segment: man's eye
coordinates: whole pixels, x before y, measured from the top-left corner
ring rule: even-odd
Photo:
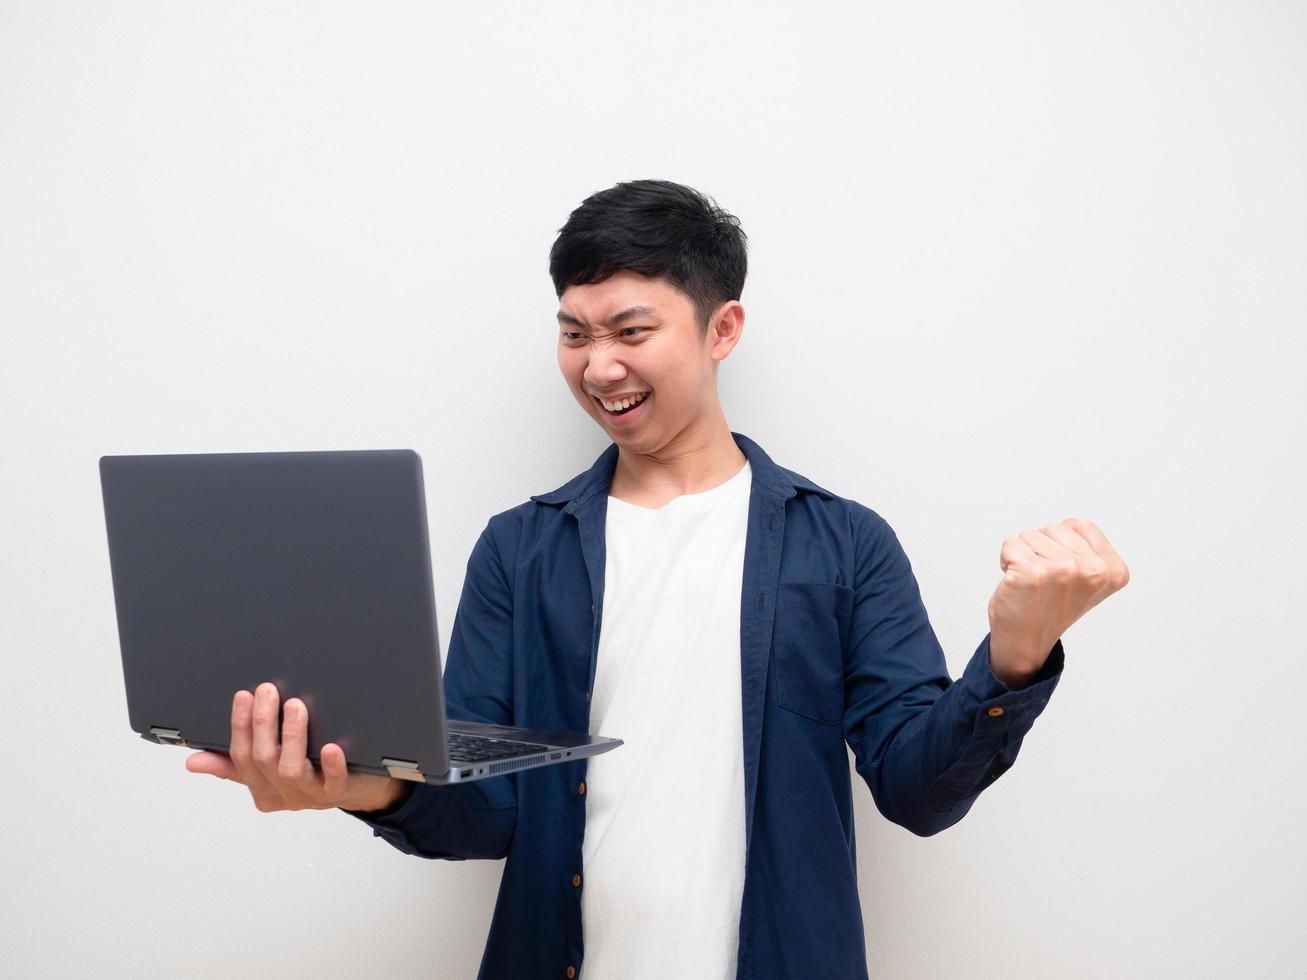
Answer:
[[[566,342],[575,342],[584,341],[588,335],[579,332],[563,332],[562,336]],[[651,328],[643,327],[626,327],[619,330],[617,335],[630,337],[636,335],[642,331],[646,331]]]

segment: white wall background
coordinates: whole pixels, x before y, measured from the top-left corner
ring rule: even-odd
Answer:
[[[415,447],[427,461],[438,604],[446,643],[469,549],[488,517],[584,469],[608,442],[572,400],[557,372],[548,249],[569,211],[590,193],[621,180],[661,176],[698,186],[739,216],[752,241],[744,339],[720,375],[728,421],[789,466],[885,515],[903,539],[955,676],[984,635],[1002,538],[1075,515],[1098,522],[1130,565],[1133,582],[1068,631],[1065,677],[1013,768],[954,829],[924,840],[883,820],[858,781],[858,848],[870,967],[875,978],[1299,977],[1307,974],[1302,603],[1307,239],[1307,14],[1291,3],[671,4],[6,3],[0,6],[0,644],[4,732],[0,745],[0,973],[17,977],[473,977],[503,864],[431,862],[399,854],[341,813],[259,814],[239,786],[185,772],[186,751],[148,746],[128,729],[96,464],[102,453]]]

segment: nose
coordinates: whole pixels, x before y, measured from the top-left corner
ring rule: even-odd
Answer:
[[[593,388],[607,389],[626,378],[627,371],[611,345],[592,344],[584,376],[584,380]]]

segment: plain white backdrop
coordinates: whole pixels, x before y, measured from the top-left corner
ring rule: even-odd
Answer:
[[[1065,676],[1014,765],[955,827],[925,840],[883,820],[857,779],[857,846],[870,969],[874,978],[1290,978],[1307,974],[1303,595],[1307,220],[1307,15],[1292,3],[617,4],[5,3],[0,6],[0,636],[4,737],[0,742],[0,973],[17,977],[473,977],[480,959],[502,862],[432,862],[398,853],[340,812],[259,814],[241,786],[185,772],[186,750],[148,745],[128,729],[97,469],[100,454],[411,447],[425,458],[441,639],[447,642],[469,549],[489,517],[583,470],[608,443],[560,378],[547,250],[572,207],[619,180],[658,176],[697,186],[739,217],[751,243],[744,337],[719,374],[727,420],[784,465],[877,510],[901,536],[955,677],[983,636],[1003,538],[1076,515],[1098,523],[1130,566],[1133,581],[1067,631]]]

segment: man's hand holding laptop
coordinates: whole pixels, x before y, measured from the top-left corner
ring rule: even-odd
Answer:
[[[256,696],[245,690],[236,691],[232,703],[230,754],[205,750],[189,756],[186,761],[188,771],[240,782],[248,788],[259,812],[272,812],[290,810],[343,808],[358,811],[384,810],[394,806],[411,792],[412,783],[390,777],[347,771],[345,751],[335,743],[324,744],[321,754],[321,774],[307,758],[308,710],[302,699],[290,698],[286,701],[280,743],[278,739],[279,694],[275,685],[267,681],[256,688]]]

